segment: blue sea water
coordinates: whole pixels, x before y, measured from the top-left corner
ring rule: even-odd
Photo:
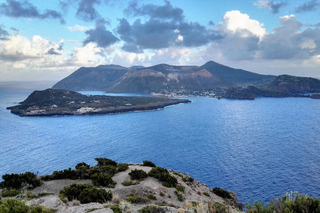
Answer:
[[[42,174],[48,174],[55,170],[61,170],[69,167],[73,168],[79,162],[85,162],[94,165],[96,157],[104,157],[126,163],[133,162],[138,163],[144,160],[151,160],[159,166],[187,173],[192,177],[211,187],[220,187],[236,193],[240,202],[246,203],[256,201],[268,202],[272,198],[283,196],[287,192],[296,191],[320,198],[319,188],[320,184],[320,100],[316,100],[304,98],[258,98],[254,101],[215,99],[204,97],[191,97],[192,104],[182,104],[168,107],[162,110],[93,116],[31,117],[18,117],[5,108],[25,99],[33,90],[46,88],[52,86],[48,84],[32,84],[0,83],[0,175],[8,173],[21,173],[27,171],[38,172]],[[90,92],[98,95],[103,92]]]

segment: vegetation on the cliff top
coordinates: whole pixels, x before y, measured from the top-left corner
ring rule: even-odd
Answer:
[[[82,203],[98,202],[103,203],[113,200],[117,200],[117,195],[114,196],[110,190],[96,188],[95,186],[114,187],[114,183],[111,178],[116,173],[128,169],[128,164],[119,164],[107,158],[96,158],[98,164],[92,167],[84,162],[77,164],[74,169],[68,169],[60,171],[54,171],[52,175],[42,176],[42,180],[49,180],[65,178],[88,179],[92,180],[93,184],[73,184],[60,191],[60,199],[74,200],[75,199]],[[255,202],[252,204],[247,204],[245,211],[248,213],[272,213],[277,212],[281,213],[298,212],[304,212],[309,213],[320,212],[320,202],[318,198],[314,198],[306,195],[300,195],[296,192],[291,192],[280,198],[274,199],[267,204],[260,202]],[[23,174],[7,174],[2,176],[3,180],[0,184],[2,198],[7,194],[13,196],[22,190],[34,188],[41,185],[41,180],[35,173],[27,172]],[[185,187],[179,184],[176,177],[172,176],[167,169],[159,167],[153,167],[148,174],[139,169],[132,170],[129,174],[132,179],[138,179],[141,181],[148,176],[153,177],[161,181],[165,187],[175,187],[175,193],[179,201],[184,201]],[[0,213],[50,213],[55,211],[53,210],[38,206],[32,207],[27,206],[24,202],[14,199],[0,199]],[[225,205],[218,203],[201,203],[185,201],[185,213],[190,211],[195,212],[217,212],[226,213],[231,211]],[[149,202],[158,199],[151,193],[143,197],[138,196],[134,189],[127,197],[124,202],[147,204],[150,206],[143,207],[139,212],[148,212],[152,211],[159,212],[162,205],[158,206],[149,205]],[[228,201],[234,199],[233,193],[227,191],[219,188],[214,188],[210,190],[228,203]],[[118,202],[110,208],[115,211],[122,210],[123,208],[122,204]],[[179,173],[174,172],[184,180],[184,176]],[[154,165],[149,160],[147,164]],[[207,196],[210,194],[204,192],[203,194]],[[160,196],[165,196],[161,191]]]

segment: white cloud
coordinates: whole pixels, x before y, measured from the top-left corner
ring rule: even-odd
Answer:
[[[247,14],[243,14],[239,11],[238,10],[234,10],[232,11],[226,12],[223,18],[222,23],[219,23],[216,27],[217,30],[224,31],[230,31],[234,33],[238,31],[244,32],[242,34],[243,38],[249,36],[245,33],[246,31],[258,36],[261,38],[266,34],[266,31],[264,27],[263,29],[263,24],[256,20],[250,19],[250,18]]]
[[[74,32],[72,31],[77,31],[81,32],[82,31],[86,31],[90,29],[91,29],[95,28],[92,26],[88,27],[77,25],[76,25],[72,27],[67,27],[69,31]]]
[[[184,38],[183,37],[182,35],[178,35],[176,40],[174,41],[178,42],[182,42]]]
[[[48,41],[40,36],[37,35],[33,36],[32,40],[31,41],[28,39],[22,36],[17,34],[12,36],[7,39],[9,40],[4,40],[0,41],[0,60],[9,61],[20,61],[32,58],[40,58],[45,56],[48,52],[51,49],[55,50],[56,48],[56,53],[58,54],[59,45]]]
[[[73,62],[80,65],[92,65],[104,63],[103,59],[101,57],[97,57],[98,55],[103,53],[103,50],[92,43],[88,43],[83,47],[76,47],[75,49],[75,53],[72,59],[72,63]]]

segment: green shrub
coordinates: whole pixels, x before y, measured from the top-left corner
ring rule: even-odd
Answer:
[[[115,167],[117,166],[117,162],[114,161],[106,158],[96,158],[94,159],[98,162],[98,166],[115,166]]]
[[[116,184],[109,175],[100,173],[96,173],[91,176],[91,178],[93,185],[97,186],[110,187],[112,188],[115,187]]]
[[[57,179],[70,179],[74,180],[79,178],[79,177],[76,170],[73,170],[70,168],[67,169],[59,171],[54,171],[52,175],[52,179],[56,180]]]
[[[279,198],[272,200],[269,204],[265,204],[261,202],[254,202],[252,207],[249,203],[246,206],[246,212],[251,213],[263,213],[284,212],[294,212],[292,213],[301,212],[311,213],[320,212],[320,203],[319,199],[303,195],[300,195],[296,192],[287,193],[287,194],[281,198]]]
[[[210,196],[207,192],[203,192],[203,196],[204,195],[208,197],[210,197]]]
[[[111,211],[112,209],[114,213],[122,213],[122,212],[118,204],[117,205],[113,205],[109,208],[111,208]]]
[[[64,188],[60,193],[60,194],[64,194],[68,199],[68,200],[72,200],[76,199],[83,203],[97,202],[102,203],[112,200],[112,193],[111,191],[107,191],[103,189],[97,189],[93,186],[88,184],[73,184],[69,186]]]
[[[188,174],[183,174],[182,180],[185,182],[191,182],[191,184],[194,180],[192,177],[188,176]]]
[[[175,193],[179,201],[182,201],[180,202],[184,201],[184,197],[183,196],[180,192],[176,191],[175,192]]]
[[[159,213],[160,211],[159,207],[155,206],[146,206],[141,209],[137,211],[140,211],[138,212],[145,213]]]
[[[156,200],[156,198],[151,192],[149,195],[148,193],[146,197],[151,200]]]
[[[84,169],[90,169],[90,165],[89,165],[84,162],[80,162],[82,163],[78,163],[75,168],[75,169],[79,170],[79,169],[83,170]]]
[[[160,192],[159,196],[160,195],[162,198],[165,194],[162,192]]]
[[[118,171],[120,172],[125,171],[129,168],[128,164],[123,163],[119,163],[117,166]]]
[[[132,180],[142,180],[147,177],[148,177],[147,173],[145,171],[136,169],[134,170],[133,170],[129,173],[128,173],[130,176]]]
[[[141,204],[149,202],[149,199],[147,198],[140,197],[136,195],[136,190],[132,190],[132,193],[128,195],[128,196],[125,200],[131,203],[139,203]]]
[[[3,197],[12,197],[18,195],[20,192],[20,190],[16,189],[3,189],[1,193]]]
[[[212,209],[212,212],[221,213],[229,213],[228,207],[223,204],[217,203],[213,203],[215,204],[209,205],[212,203],[208,203],[209,208]]]
[[[14,199],[6,199],[2,201],[0,201],[0,212],[3,213],[54,213],[55,211],[56,210],[49,209],[42,206],[38,206],[32,207],[27,206],[24,202]]]
[[[184,192],[185,188],[185,187],[181,185],[177,185],[176,188],[177,191],[180,192]]]
[[[30,212],[30,208],[24,203],[21,201],[14,199],[7,199],[3,201],[2,200],[0,207],[0,212],[3,213],[28,213]]]
[[[118,172],[116,167],[114,166],[101,166],[99,169],[100,172],[103,173],[107,174],[111,176],[115,176],[113,175],[116,174]]]
[[[40,186],[41,182],[34,173],[30,172],[25,172],[27,173],[19,174],[6,174],[2,176],[3,181],[0,183],[1,188],[10,188],[21,189],[22,187],[27,185],[31,187],[29,188],[34,188],[38,186]]]
[[[176,186],[178,182],[177,179],[169,174],[168,170],[160,167],[154,167],[156,168],[152,168],[148,175],[157,179],[163,182],[163,185],[167,187],[174,187]]]
[[[156,167],[156,166],[153,162],[145,160],[144,162],[143,160],[143,166]]]
[[[223,198],[231,199],[232,198],[231,194],[227,191],[223,189],[215,187],[213,190],[214,193],[219,196]]]

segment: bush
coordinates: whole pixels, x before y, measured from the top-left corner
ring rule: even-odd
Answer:
[[[71,170],[73,169],[69,168],[64,170],[58,171],[54,171],[52,175],[52,179],[70,179],[74,180],[79,178],[79,177],[76,170]]]
[[[185,188],[185,187],[181,185],[177,185],[176,188],[177,191],[180,192],[184,192]]]
[[[125,200],[131,203],[145,203],[149,202],[149,199],[147,198],[140,197],[136,195],[136,190],[132,190],[132,193],[128,195],[128,196]]]
[[[184,197],[183,196],[180,192],[176,191],[175,192],[176,196],[177,195],[178,200],[182,202],[183,200],[184,202]]]
[[[156,196],[151,193],[149,193],[149,195],[148,193],[146,197],[151,200],[156,200],[157,199]]]
[[[91,178],[93,185],[98,186],[109,187],[113,187],[111,188],[115,187],[116,184],[109,175],[106,174],[96,173],[95,174],[91,176]]]
[[[0,206],[0,212],[3,213],[26,213],[30,212],[29,209],[30,208],[21,201],[13,199],[7,199],[3,201],[2,202]]]
[[[231,194],[227,191],[223,189],[215,187],[213,190],[214,193],[219,196],[223,198],[231,199],[232,198]]]
[[[3,213],[53,213],[56,211],[54,210],[48,209],[42,206],[38,206],[32,207],[27,206],[26,204],[21,201],[14,199],[7,199],[3,201],[0,201],[0,212]]]
[[[30,172],[25,172],[27,173],[19,174],[6,174],[2,176],[3,181],[0,183],[1,188],[9,188],[20,189],[24,186],[28,184],[31,187],[29,188],[34,188],[41,185],[41,182],[34,173]]]
[[[153,162],[145,160],[144,162],[143,160],[143,166],[156,167],[156,166]]]
[[[121,209],[120,209],[119,205],[113,205],[110,207],[113,212],[114,213],[122,213]]]
[[[99,169],[100,172],[103,173],[110,175],[111,177],[118,172],[115,166],[101,166]]]
[[[84,162],[80,162],[82,163],[78,163],[75,168],[75,169],[79,170],[80,169],[81,170],[86,169],[90,169],[90,165],[89,165]]]
[[[3,189],[1,193],[3,197],[12,197],[18,195],[20,192],[20,190],[16,189]]]
[[[253,213],[257,213],[264,212],[262,213],[284,212],[305,212],[309,213],[320,212],[320,203],[319,199],[310,197],[309,196],[301,195],[299,196],[297,192],[292,192],[287,194],[281,198],[278,198],[273,200],[267,205],[261,202],[254,202],[252,207],[249,203],[246,206],[246,212]]]
[[[59,193],[62,194],[68,198],[68,200],[72,200],[76,199],[80,201],[80,203],[86,203],[95,202],[104,203],[104,202],[112,200],[112,193],[111,191],[107,191],[103,189],[97,189],[93,186],[88,184],[73,184],[65,188]]]
[[[115,167],[117,166],[117,162],[114,161],[106,158],[96,158],[94,159],[98,162],[98,166],[115,166]]]
[[[156,213],[160,212],[160,211],[159,207],[155,206],[146,206],[141,209],[137,211],[140,211],[138,212],[145,213]]]
[[[147,177],[148,177],[147,173],[145,171],[136,169],[134,170],[133,170],[129,173],[128,173],[130,176],[132,180],[142,180]]]
[[[121,163],[120,162],[117,166],[118,171],[120,172],[125,171],[129,168],[128,164]]]
[[[208,197],[210,197],[210,196],[207,192],[203,192],[203,196],[204,195]]]
[[[167,187],[174,187],[176,186],[178,182],[176,178],[170,175],[167,169],[162,168],[158,167],[154,167],[156,168],[152,168],[148,175],[157,179],[163,182],[163,185]]]

